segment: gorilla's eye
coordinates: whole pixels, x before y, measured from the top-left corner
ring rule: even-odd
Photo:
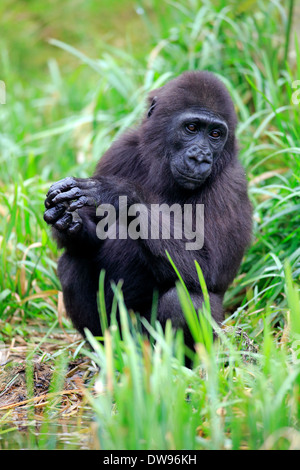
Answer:
[[[214,130],[212,130],[209,135],[213,138],[216,139],[220,137],[221,135],[220,131],[216,129]]]
[[[196,124],[192,123],[190,123],[186,125],[186,127],[187,131],[191,133],[195,133],[197,131],[197,127]]]

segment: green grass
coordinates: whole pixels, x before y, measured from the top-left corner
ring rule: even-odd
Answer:
[[[236,1],[138,2],[137,14],[131,1],[114,2],[109,9],[91,0],[74,9],[69,2],[55,2],[46,10],[39,2],[33,1],[12,7],[8,0],[1,2],[0,79],[6,82],[7,104],[0,107],[0,341],[9,344],[18,335],[24,337],[30,347],[32,330],[57,328],[57,296],[60,288],[56,273],[56,263],[59,253],[43,220],[43,200],[50,183],[67,175],[86,177],[91,173],[98,159],[120,133],[138,122],[144,109],[146,93],[187,69],[207,69],[217,74],[230,90],[239,118],[238,134],[241,158],[249,180],[249,192],[254,209],[253,242],[245,256],[239,274],[226,295],[226,325],[242,328],[257,345],[259,352],[246,354],[240,337],[220,332],[218,342],[211,343],[212,328],[208,304],[204,317],[191,309],[184,286],[179,282],[178,289],[184,311],[198,344],[194,369],[184,368],[184,348],[181,334],[174,335],[169,325],[164,335],[159,325],[149,325],[150,342],[141,335],[134,319],[128,318],[119,289],[116,297],[122,309],[122,336],[116,324],[107,330],[102,343],[89,338],[94,350],[58,346],[56,353],[46,357],[63,369],[66,351],[70,360],[83,353],[89,355],[101,368],[94,390],[90,385],[88,395],[97,419],[97,437],[102,449],[300,449],[300,364],[299,360],[300,322],[299,282],[300,274],[300,122],[299,105],[292,103],[293,81],[300,78],[300,49],[294,33],[300,23],[299,13],[276,1]],[[36,448],[68,448],[67,442],[59,440],[57,428],[48,442],[45,436],[50,432],[48,416],[59,416],[49,407],[45,414],[45,424],[39,436],[30,424],[22,441],[20,432],[16,441],[14,425],[8,425],[10,417],[0,413],[0,448]],[[72,332],[70,322],[63,318],[63,328]],[[76,11],[76,21],[69,18],[69,10]],[[42,342],[35,353],[43,358]],[[58,392],[61,385],[57,379],[53,388]]]
[[[296,355],[299,350],[299,331],[291,319],[288,325],[290,341],[278,347],[274,341],[273,335],[264,317],[265,327],[259,353],[246,354],[239,342],[218,329],[219,339],[216,343],[199,341],[193,371],[184,367],[184,348],[181,334],[174,335],[169,324],[164,335],[157,324],[155,329],[144,323],[157,342],[154,350],[148,341],[130,329],[122,299],[119,299],[122,317],[122,333],[124,340],[120,346],[118,326],[113,325],[110,332],[106,332],[104,344],[99,344],[88,334],[90,342],[94,347],[94,352],[91,356],[101,370],[95,386],[100,396],[90,399],[96,414],[99,427],[98,433],[101,449],[136,449],[140,450],[183,449],[193,450],[202,449],[286,449],[299,448],[299,405],[300,365]],[[299,323],[299,296],[297,302],[291,306],[291,318],[295,315]],[[292,285],[288,274],[288,283],[295,296],[297,291]]]

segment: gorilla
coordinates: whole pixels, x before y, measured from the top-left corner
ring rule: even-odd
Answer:
[[[204,71],[186,72],[149,94],[148,110],[137,129],[130,130],[116,140],[100,160],[92,177],[86,179],[67,177],[51,185],[46,197],[44,219],[50,225],[58,246],[65,249],[58,263],[58,275],[60,279],[67,313],[77,330],[83,334],[86,327],[97,337],[102,334],[97,305],[100,271],[105,270],[104,294],[107,312],[111,311],[114,294],[111,284],[123,281],[122,290],[126,307],[150,320],[154,291],[158,293],[157,318],[163,326],[170,318],[174,327],[183,329],[186,338],[191,339],[177,294],[176,284],[178,277],[167,256],[168,252],[185,283],[196,309],[201,308],[203,297],[194,261],[199,263],[207,286],[213,319],[219,324],[224,320],[223,299],[225,292],[237,273],[245,250],[251,240],[252,210],[248,197],[245,173],[237,158],[238,150],[235,134],[237,119],[232,100],[223,83],[211,73]],[[177,236],[174,211],[191,207],[191,233]],[[151,207],[169,207],[170,236],[162,236],[164,226],[161,215],[152,218]],[[124,236],[124,226],[127,230],[133,221],[141,236]],[[202,225],[197,223],[197,207],[202,207]],[[116,212],[109,225],[107,214],[111,206]],[[202,242],[188,247],[192,234]],[[137,209],[138,217],[134,220],[132,207]],[[124,218],[124,208],[129,211]],[[147,228],[140,229],[143,222]],[[151,235],[156,229],[156,237]]]

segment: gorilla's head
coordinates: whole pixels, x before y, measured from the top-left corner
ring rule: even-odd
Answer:
[[[168,165],[169,172],[177,184],[181,187],[188,190],[195,190],[203,185],[210,175],[217,172],[218,167],[224,167],[224,160],[228,160],[235,152],[235,138],[236,116],[231,98],[223,83],[210,72],[187,72],[162,87],[150,93],[149,98],[149,108],[142,126],[141,140],[142,144],[141,150],[147,149],[147,153],[152,152],[151,161],[160,161]]]

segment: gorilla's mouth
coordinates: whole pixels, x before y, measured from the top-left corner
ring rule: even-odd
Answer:
[[[185,179],[192,182],[201,183],[208,177],[211,171],[211,164],[206,163],[202,163],[201,165],[205,165],[205,168],[202,169],[201,174],[198,175],[200,176],[194,176],[196,175],[191,176],[191,175],[184,172],[175,167],[174,168],[178,174],[179,175]]]

